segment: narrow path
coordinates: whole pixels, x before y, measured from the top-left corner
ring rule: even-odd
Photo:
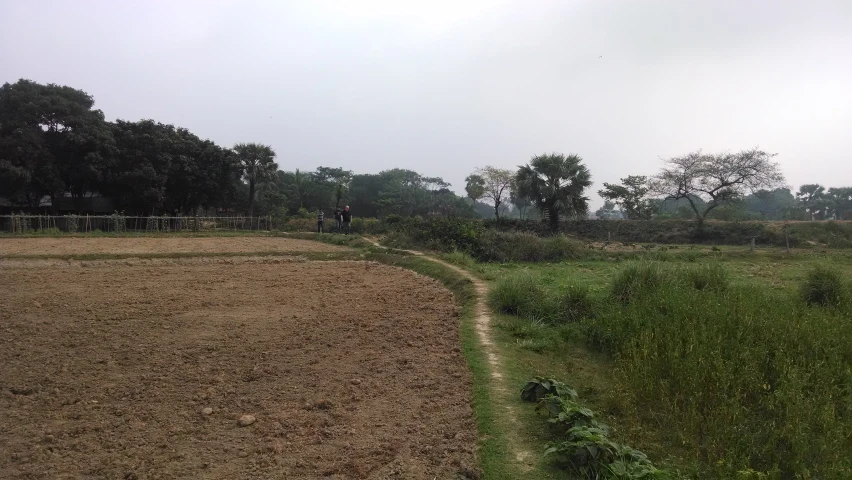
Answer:
[[[520,469],[526,474],[531,469],[535,460],[533,453],[518,440],[519,422],[514,406],[503,401],[509,397],[509,389],[505,382],[499,356],[491,334],[491,317],[490,310],[487,304],[487,298],[489,290],[486,282],[464,269],[440,259],[415,250],[402,250],[412,255],[420,256],[453,270],[473,282],[476,294],[474,313],[475,328],[480,344],[488,359],[492,380],[493,401],[496,409],[504,410],[506,418],[513,428],[504,430],[506,437],[509,451],[513,454]],[[388,249],[373,238],[362,237],[378,248]]]

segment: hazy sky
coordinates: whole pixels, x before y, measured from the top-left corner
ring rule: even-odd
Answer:
[[[226,147],[240,141],[272,144],[283,169],[341,166],[365,174],[399,166],[446,179],[461,193],[465,178],[475,167],[489,164],[514,169],[535,154],[554,151],[581,154],[593,174],[593,191],[628,174],[654,174],[663,158],[695,150],[724,151],[758,146],[776,153],[791,186],[816,182],[835,186],[852,184],[852,0],[771,1],[673,0],[664,1],[608,0],[534,2],[362,0],[320,1],[93,1],[0,0],[0,83],[24,78],[73,86],[91,94],[109,119],[151,119],[183,126]]]

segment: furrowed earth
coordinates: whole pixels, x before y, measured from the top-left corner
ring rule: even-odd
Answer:
[[[292,258],[254,256],[193,259],[133,259],[88,261],[0,260],[0,472],[0,478],[444,478],[476,476],[476,432],[470,402],[470,375],[459,346],[458,315],[451,293],[433,280],[409,271],[370,262],[310,262]],[[303,245],[293,240],[274,239],[279,247],[301,252]],[[184,239],[128,239],[132,245]],[[236,248],[221,240],[216,248]]]

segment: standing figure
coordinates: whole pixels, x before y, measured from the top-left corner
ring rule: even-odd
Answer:
[[[352,218],[352,214],[348,205],[343,210],[342,214],[343,230],[347,236],[350,232]]]
[[[334,216],[336,224],[336,232],[341,234],[342,230],[342,211],[339,206],[337,206],[334,212]]]
[[[320,207],[317,212],[317,229],[318,233],[324,233],[324,213]]]

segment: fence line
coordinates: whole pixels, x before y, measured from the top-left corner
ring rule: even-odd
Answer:
[[[273,229],[272,217],[216,216],[128,216],[116,214],[103,216],[85,215],[12,215],[0,215],[0,232],[16,234],[51,233],[73,233],[104,232],[123,233],[127,232],[142,233],[199,232],[212,231],[268,231]]]

